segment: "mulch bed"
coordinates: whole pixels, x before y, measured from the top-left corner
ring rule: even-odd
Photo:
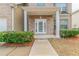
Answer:
[[[79,37],[73,37],[71,38],[62,38],[58,40],[56,39],[50,39],[49,41],[55,50],[58,54],[60,56],[79,56]]]
[[[79,37],[74,37],[73,39],[79,40]]]
[[[66,38],[68,39],[79,40],[79,37],[73,37],[71,38]]]
[[[66,38],[62,38],[64,39],[68,39],[79,40],[79,36],[74,36],[76,37]]]
[[[2,45],[0,46],[4,46],[13,47],[17,47],[28,46],[32,46],[34,42],[34,40],[32,40],[32,42],[20,43],[5,43]]]

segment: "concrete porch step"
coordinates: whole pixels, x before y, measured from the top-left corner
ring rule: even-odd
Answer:
[[[56,38],[56,36],[54,35],[34,35],[34,38]]]

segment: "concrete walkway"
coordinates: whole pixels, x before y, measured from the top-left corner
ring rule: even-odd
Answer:
[[[41,39],[39,40],[35,40],[35,41],[31,49],[29,56],[58,56],[58,54],[56,52],[47,39]]]
[[[30,51],[31,47],[24,46],[26,47],[0,47],[0,56],[28,56]]]
[[[0,42],[0,56],[28,56],[31,48],[31,46],[27,47],[29,46],[17,47],[11,47],[1,46],[5,43],[4,42]]]
[[[30,47],[17,47],[16,49],[9,54],[7,55],[10,56],[28,56],[30,51],[29,48]]]
[[[6,56],[12,52],[16,47],[0,47],[0,56]]]

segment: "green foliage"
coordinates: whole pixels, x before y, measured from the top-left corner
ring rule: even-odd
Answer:
[[[31,42],[33,38],[33,32],[0,32],[0,42],[4,42],[15,43],[20,43]]]
[[[79,34],[79,30],[78,29],[74,29],[68,30],[69,29],[65,29],[60,31],[60,35],[62,38],[66,38],[73,37]]]

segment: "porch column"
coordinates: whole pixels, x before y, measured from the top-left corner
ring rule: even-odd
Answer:
[[[60,25],[59,14],[59,10],[57,10],[56,13],[56,37],[59,38],[60,38]]]
[[[28,32],[27,31],[27,12],[28,11],[24,10],[24,31]]]
[[[14,9],[15,11],[14,7],[10,7],[12,8],[12,31],[15,31],[14,20],[14,11],[15,13]]]

